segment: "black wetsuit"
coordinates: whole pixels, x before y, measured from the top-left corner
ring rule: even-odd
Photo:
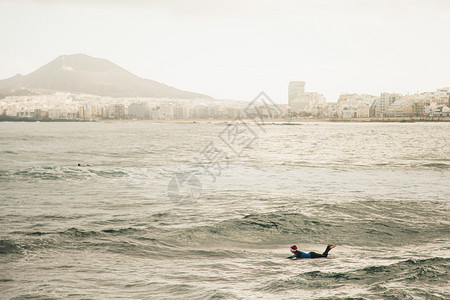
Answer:
[[[315,252],[311,252],[307,253],[297,250],[293,253],[295,254],[287,258],[293,259],[294,258],[300,259],[307,258],[319,258],[326,257],[328,256],[328,252],[331,250],[330,246],[327,246],[326,250],[321,254]]]

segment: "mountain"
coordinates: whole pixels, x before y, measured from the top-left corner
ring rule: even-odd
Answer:
[[[155,81],[138,77],[119,66],[105,59],[96,58],[83,54],[77,54],[73,55],[62,55],[35,71],[25,76],[19,75],[6,79],[0,81],[0,97],[8,95],[18,95],[30,93],[30,90],[48,90],[90,94],[115,97],[152,97],[159,98],[163,97],[172,98],[212,98],[208,96],[196,93],[180,90],[162,83]]]

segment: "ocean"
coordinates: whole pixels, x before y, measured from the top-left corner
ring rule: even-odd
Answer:
[[[238,135],[234,124],[219,122],[178,123],[174,122],[123,121],[119,122],[26,123],[18,122],[0,122],[0,298],[5,299],[405,299],[450,299],[449,277],[450,263],[450,123],[301,123],[296,125],[268,124],[239,124],[246,131]],[[337,245],[326,259],[285,260],[293,243],[303,251],[323,252],[328,242]]]

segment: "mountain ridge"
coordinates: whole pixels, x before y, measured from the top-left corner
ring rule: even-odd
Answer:
[[[113,63],[106,59],[92,57],[88,55],[79,53],[70,55],[61,55],[34,71],[26,75],[16,75],[6,79],[0,80],[0,94],[4,95],[10,95],[23,94],[25,90],[47,90],[90,94],[102,96],[121,97],[143,97],[166,98],[181,98],[186,99],[203,98],[207,98],[211,99],[212,97],[198,93],[181,90],[163,83],[149,79],[142,78]]]

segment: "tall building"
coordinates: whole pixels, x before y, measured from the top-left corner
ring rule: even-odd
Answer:
[[[83,119],[85,118],[84,111],[85,113],[85,108],[84,106],[80,106],[79,109],[79,110],[78,114],[79,118]]]
[[[181,105],[176,105],[173,110],[173,115],[174,119],[184,119],[185,117],[185,108]]]
[[[132,103],[129,107],[128,114],[129,118],[134,119],[148,119],[149,117],[149,107],[147,104],[143,103]]]
[[[52,108],[48,110],[48,117],[51,119],[57,119],[61,118],[61,109],[59,108]]]
[[[101,116],[103,119],[107,119],[108,117],[108,108],[104,106],[102,107],[101,108]]]
[[[174,115],[174,105],[171,103],[161,103],[159,113],[159,119],[169,120],[173,119]]]
[[[392,93],[382,93],[380,97],[377,101],[375,110],[376,116],[377,117],[385,117],[388,109],[396,100],[400,99],[401,95],[400,94]]]
[[[125,117],[125,108],[124,104],[115,104],[114,107],[114,118],[117,119],[124,119]]]
[[[305,93],[305,82],[303,81],[292,81],[289,83],[288,92],[288,104],[291,105],[292,100],[293,100],[299,97],[300,95]]]

